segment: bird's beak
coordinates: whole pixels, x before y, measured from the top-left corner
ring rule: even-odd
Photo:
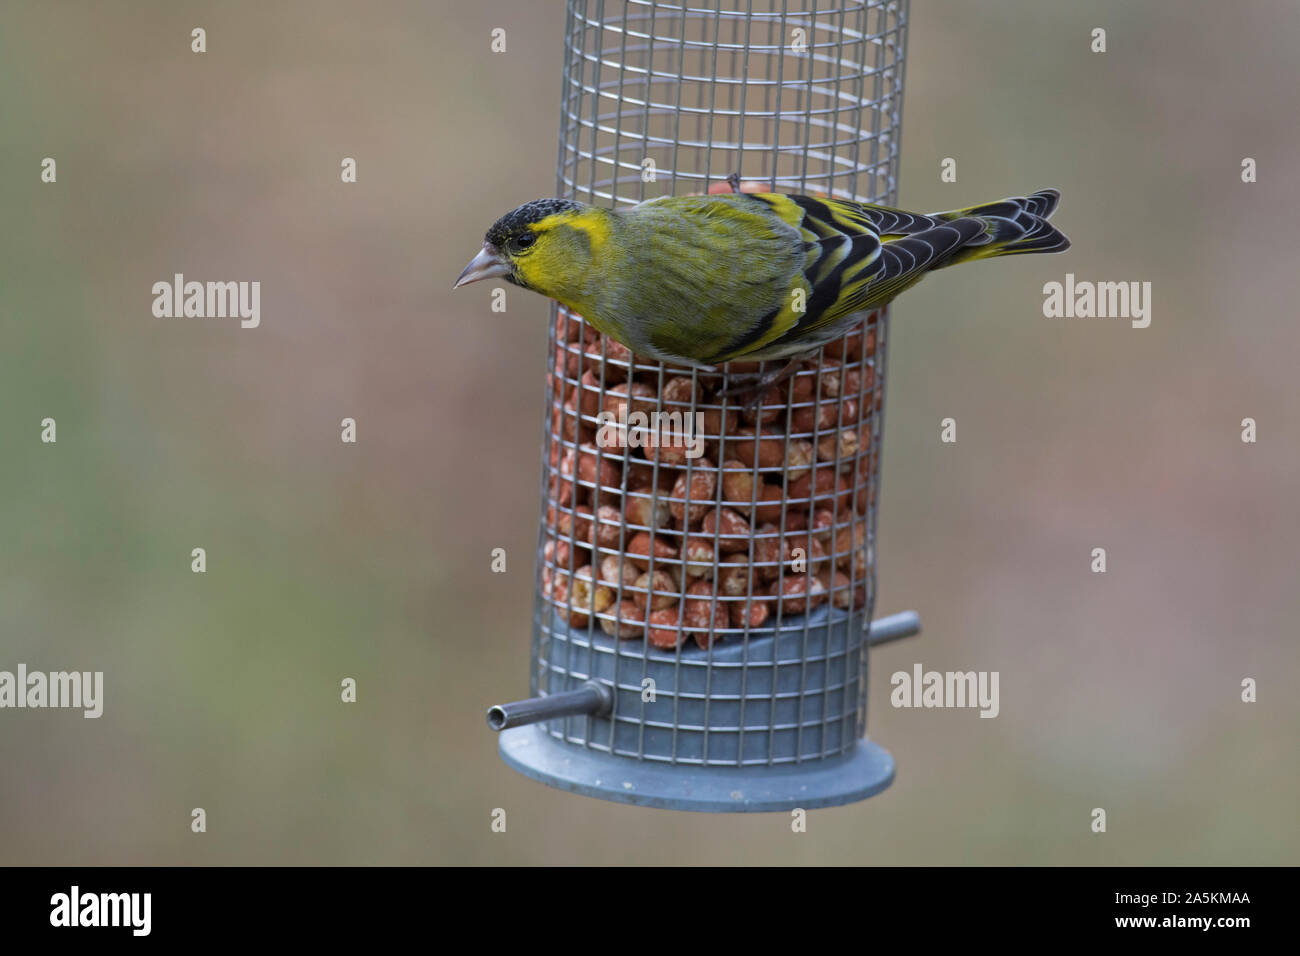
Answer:
[[[469,263],[462,272],[455,283],[452,289],[458,288],[464,285],[485,279],[503,277],[509,274],[511,270],[509,263],[504,260],[495,246],[490,243],[484,243],[482,249]]]

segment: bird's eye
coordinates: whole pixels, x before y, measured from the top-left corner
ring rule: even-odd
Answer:
[[[517,237],[515,241],[516,247],[522,249],[530,247],[536,241],[536,235],[533,233],[525,233]]]

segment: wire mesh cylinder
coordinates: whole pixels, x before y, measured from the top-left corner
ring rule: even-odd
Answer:
[[[758,371],[758,365],[711,370],[676,368],[635,356],[562,308],[553,312],[548,363],[540,539],[532,659],[532,693],[543,696],[570,691],[593,679],[612,689],[614,709],[605,716],[564,717],[542,725],[545,735],[576,747],[653,762],[711,767],[777,766],[844,757],[865,732],[866,630],[874,600],[874,539],[883,404],[886,314],[874,313],[842,340],[827,346],[752,408],[719,394],[725,375]],[[558,179],[560,196],[614,208],[662,195],[721,190],[733,172],[750,188],[894,203],[897,177],[906,17],[906,0],[721,0],[697,6],[640,0],[569,0],[566,29]]]

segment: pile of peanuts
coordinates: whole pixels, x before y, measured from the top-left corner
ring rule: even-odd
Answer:
[[[760,363],[734,363],[716,372],[676,368],[638,357],[561,308],[555,331],[555,363],[548,382],[552,401],[540,584],[542,596],[571,628],[599,626],[612,637],[643,638],[658,648],[675,648],[688,637],[704,648],[716,639],[742,634],[827,603],[844,610],[864,607],[869,566],[866,516],[874,498],[871,424],[880,401],[874,374],[876,314],[844,339],[826,346],[820,358],[803,362],[796,375],[765,390],[755,405],[740,397],[719,398],[725,373],[757,373]],[[703,428],[689,433],[647,431],[634,440],[609,422],[624,422],[634,413],[701,413]]]

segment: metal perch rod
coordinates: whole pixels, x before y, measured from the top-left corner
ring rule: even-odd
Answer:
[[[486,714],[489,728],[499,731],[548,719],[577,715],[599,715],[612,711],[613,699],[607,688],[594,681],[588,681],[580,689],[491,707]]]
[[[914,610],[908,610],[872,621],[868,631],[868,644],[874,646],[913,636],[919,633],[921,629],[919,614]]]
[[[534,723],[551,718],[580,715],[604,715],[612,710],[613,698],[605,686],[595,681],[589,681],[577,690],[493,706],[487,711],[487,723],[491,729],[498,731]],[[919,614],[913,609],[875,620],[870,624],[867,640],[870,645],[878,645],[916,635],[920,630]]]

